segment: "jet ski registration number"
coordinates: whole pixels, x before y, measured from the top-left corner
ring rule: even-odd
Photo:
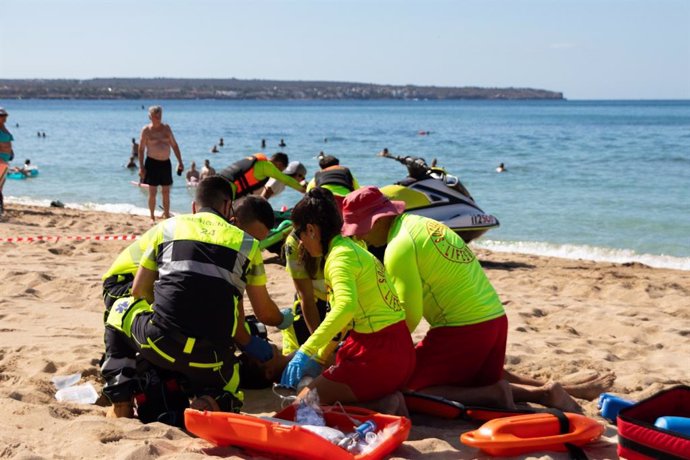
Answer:
[[[490,215],[482,214],[478,214],[480,215],[475,215],[471,216],[471,221],[473,225],[492,224],[496,223],[495,222],[495,217]]]

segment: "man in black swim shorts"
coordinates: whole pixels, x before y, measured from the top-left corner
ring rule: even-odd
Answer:
[[[170,159],[170,150],[172,149],[178,161],[177,173],[184,170],[180,149],[169,125],[162,123],[162,106],[153,106],[148,109],[151,122],[142,129],[138,153],[140,172],[140,179],[142,183],[149,185],[148,207],[149,207],[151,220],[155,222],[156,195],[158,186],[162,186],[163,218],[170,218],[170,187],[173,183],[172,176],[172,169]],[[144,162],[144,153],[146,157]]]

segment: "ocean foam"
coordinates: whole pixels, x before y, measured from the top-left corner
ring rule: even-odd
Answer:
[[[632,250],[626,249],[617,249],[584,245],[557,244],[544,242],[516,241],[518,242],[487,240],[481,240],[470,243],[474,247],[499,252],[517,253],[577,260],[580,259],[600,262],[623,263],[637,262],[651,267],[684,270],[690,270],[690,258],[649,254],[639,254]]]
[[[81,210],[97,211],[101,212],[149,216],[149,210],[126,203],[108,203],[104,204],[94,203],[76,203],[64,202],[66,208]],[[50,207],[51,200],[45,199],[37,199],[22,197],[10,197],[6,199],[7,203],[12,203],[31,206]]]

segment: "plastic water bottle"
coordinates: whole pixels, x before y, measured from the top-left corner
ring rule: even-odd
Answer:
[[[82,385],[72,386],[58,390],[55,395],[56,399],[61,402],[72,402],[84,404],[94,404],[98,398],[98,394],[92,384],[88,383]]]
[[[656,427],[675,432],[680,433],[686,436],[690,436],[690,418],[686,417],[674,416],[663,416],[656,419],[655,424]]]
[[[326,426],[326,424],[321,410],[318,405],[310,403],[304,398],[299,402],[295,411],[295,422],[301,425]]]
[[[72,386],[78,383],[81,379],[81,374],[79,371],[78,373],[62,376],[55,376],[50,380],[55,386],[58,390]]]
[[[376,431],[377,427],[376,423],[372,420],[367,420],[355,428],[355,431],[348,434],[336,445],[347,450],[352,451],[356,449],[359,441],[365,439],[368,433],[372,433]]]

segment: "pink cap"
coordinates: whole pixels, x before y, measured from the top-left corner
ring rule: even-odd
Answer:
[[[342,229],[342,234],[346,236],[351,236],[355,235],[360,236],[369,232],[377,219],[381,217],[390,216],[396,216],[402,213],[405,208],[405,202],[401,201],[392,201],[382,194],[378,188],[371,186],[367,186],[354,191],[348,194],[345,198],[343,204],[343,217],[344,223]]]

